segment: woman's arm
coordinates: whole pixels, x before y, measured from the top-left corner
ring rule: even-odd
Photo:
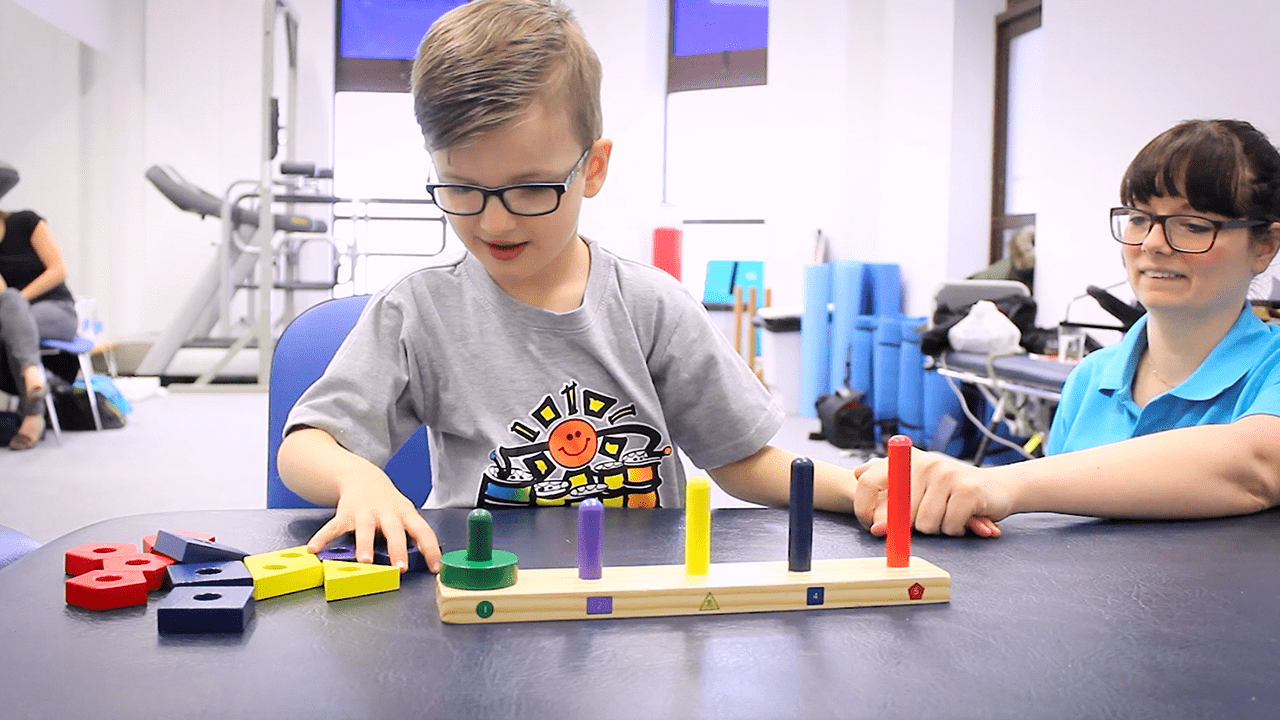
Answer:
[[[29,301],[34,300],[66,280],[67,275],[66,264],[59,246],[45,222],[42,220],[37,223],[31,238],[31,245],[37,256],[45,267],[45,271],[20,290],[21,294]]]
[[[975,468],[943,456],[920,453],[913,455],[913,525],[925,533],[963,534],[966,522],[975,517],[996,521],[1012,513],[1042,511],[1100,517],[1162,519],[1215,517],[1246,514],[1280,505],[1280,416],[1252,415],[1228,424],[1196,426],[1165,431],[1092,448],[994,468]],[[881,530],[885,516],[887,469],[882,461],[874,461],[854,470],[860,476],[855,507],[861,523],[875,531]]]

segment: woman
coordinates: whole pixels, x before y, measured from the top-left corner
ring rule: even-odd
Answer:
[[[47,389],[39,352],[40,338],[71,340],[75,338],[77,319],[72,295],[65,284],[66,266],[59,246],[42,218],[31,210],[9,214],[0,210],[0,353],[6,357],[20,399],[21,425],[9,445],[12,450],[30,449],[38,443],[44,432],[44,400]]]
[[[996,521],[1016,512],[1045,511],[1113,518],[1190,518],[1245,514],[1280,505],[1280,326],[1263,324],[1251,311],[1245,296],[1252,277],[1266,269],[1280,247],[1280,152],[1250,123],[1231,120],[1186,121],[1154,138],[1134,159],[1121,182],[1122,207],[1111,210],[1112,236],[1122,244],[1122,257],[1133,291],[1148,311],[1119,344],[1090,354],[1068,377],[1051,430],[1047,457],[998,468],[975,468],[946,457],[917,452],[912,457],[914,528],[927,533],[1000,535]],[[884,532],[886,466],[882,459],[857,468],[856,511],[861,522],[877,534]]]

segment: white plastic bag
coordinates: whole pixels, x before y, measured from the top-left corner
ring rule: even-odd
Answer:
[[[991,355],[1017,354],[1023,352],[1020,346],[1021,332],[991,301],[982,300],[975,303],[967,315],[953,326],[948,332],[948,340],[953,350]]]

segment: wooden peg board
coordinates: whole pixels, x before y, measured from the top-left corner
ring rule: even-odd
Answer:
[[[580,580],[577,568],[519,570],[516,584],[502,589],[482,591],[459,590],[437,582],[437,605],[443,623],[489,623],[761,612],[937,603],[950,601],[950,574],[933,564],[912,555],[906,568],[888,568],[884,557],[814,560],[810,572],[790,573],[786,562],[713,563],[707,576],[688,576],[684,565],[631,566],[605,567],[599,580]]]

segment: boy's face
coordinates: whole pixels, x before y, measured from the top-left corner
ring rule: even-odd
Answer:
[[[496,283],[515,298],[540,307],[564,304],[554,300],[585,286],[590,263],[589,252],[576,233],[582,198],[596,195],[604,181],[611,147],[609,140],[597,140],[580,165],[575,165],[585,149],[575,135],[567,112],[553,104],[539,100],[522,119],[487,134],[467,146],[433,151],[432,156],[441,182],[467,184],[490,188],[537,182],[561,183],[574,174],[554,213],[531,217],[511,214],[497,196],[487,196],[483,210],[477,215],[447,215],[451,225],[467,249],[481,262]]]

